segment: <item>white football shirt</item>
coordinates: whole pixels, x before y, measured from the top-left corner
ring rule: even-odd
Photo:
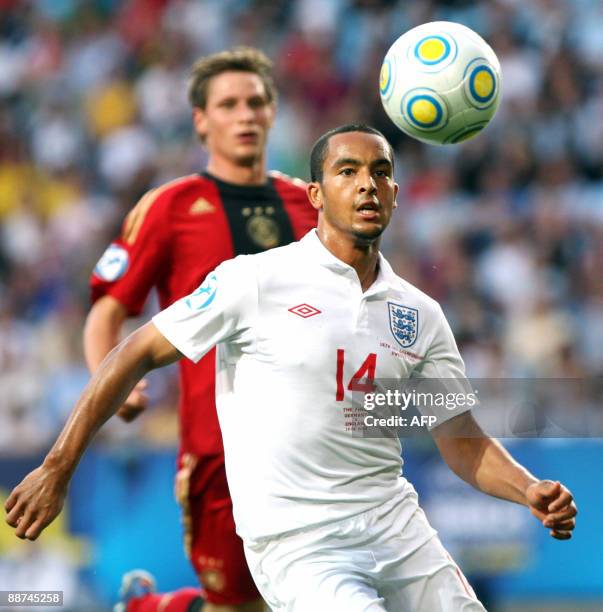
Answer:
[[[402,475],[401,445],[397,438],[362,438],[349,429],[352,378],[403,379],[413,376],[451,379],[451,386],[464,379],[464,367],[450,329],[437,302],[394,274],[388,262],[380,255],[378,278],[364,294],[355,270],[329,253],[313,230],[300,241],[256,255],[240,256],[219,265],[193,294],[178,301],[152,319],[157,328],[180,352],[195,362],[217,344],[216,401],[225,450],[226,469],[238,532],[247,544],[295,530],[346,518],[371,509],[410,488]]]

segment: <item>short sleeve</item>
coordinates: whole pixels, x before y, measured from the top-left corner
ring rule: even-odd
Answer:
[[[465,368],[452,331],[440,306],[435,303],[435,308],[430,315],[430,322],[433,332],[432,337],[424,358],[413,371],[411,382],[412,386],[419,392],[426,394],[423,398],[431,398],[417,407],[422,414],[435,416],[437,420],[434,427],[477,406],[477,398],[465,374]]]
[[[465,378],[465,368],[452,331],[440,306],[436,303],[436,308],[430,318],[433,331],[432,339],[428,348],[424,359],[414,372],[422,378],[436,378],[440,379],[449,378]]]
[[[241,256],[223,263],[207,276],[199,287],[189,295],[179,300],[153,317],[153,323],[164,337],[185,356],[196,363],[210,350],[216,345],[222,342],[243,342],[250,334],[256,317],[258,300],[256,271],[250,256]]]
[[[139,315],[152,288],[159,283],[165,271],[169,269],[170,247],[170,225],[168,215],[168,207],[162,198],[158,197],[154,190],[145,195],[126,217],[120,237],[111,243],[98,261],[89,281],[92,303],[104,295],[111,295],[127,308],[129,315]]]

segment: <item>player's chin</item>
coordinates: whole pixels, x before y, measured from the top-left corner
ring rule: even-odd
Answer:
[[[387,226],[380,222],[368,221],[364,221],[353,224],[352,232],[357,239],[363,241],[373,241],[381,236]]]
[[[261,159],[261,151],[255,148],[251,149],[253,150],[241,151],[240,149],[234,157],[237,165],[247,167],[251,167],[257,164],[259,159]]]
[[[248,165],[250,166],[256,164],[261,157],[263,152],[263,146],[258,139],[256,141],[244,144],[239,144],[233,152],[233,156],[239,165]]]

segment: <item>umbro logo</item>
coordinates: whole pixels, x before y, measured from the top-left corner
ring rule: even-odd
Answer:
[[[299,316],[303,318],[308,318],[321,313],[320,310],[308,304],[304,303],[288,309],[288,311]]]

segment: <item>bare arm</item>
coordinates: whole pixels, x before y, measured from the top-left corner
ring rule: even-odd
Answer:
[[[164,337],[152,323],[147,323],[132,334],[108,354],[93,376],[76,405],[61,433],[41,466],[29,474],[12,492],[5,505],[8,524],[16,528],[17,537],[34,540],[61,510],[69,481],[82,455],[96,432],[107,419],[114,414],[139,379],[149,371],[176,361],[182,356]]]
[[[95,302],[87,317],[84,329],[83,340],[84,352],[89,371],[92,375],[100,365],[108,353],[118,344],[124,322],[127,317],[126,308],[116,299],[109,295],[105,295]],[[147,385],[146,381],[141,380],[135,387],[120,407],[117,413],[124,421],[129,422],[136,418],[146,407],[148,399],[144,391]]]
[[[539,480],[525,468],[513,459],[506,449],[497,441],[485,435],[469,413],[465,413],[434,429],[434,439],[442,456],[450,468],[461,478],[476,488],[490,495],[525,505],[546,527],[551,528],[551,535],[558,539],[569,539],[575,524],[576,508],[571,493],[560,483],[547,480]]]
[[[498,441],[486,436],[469,413],[464,413],[433,430],[434,439],[443,458],[455,474],[479,490],[493,496],[526,505],[525,491],[530,485],[539,481],[529,471],[516,462]]]
[[[126,308],[117,300],[111,296],[105,295],[96,301],[91,308],[86,319],[83,337],[84,350],[86,362],[91,373],[95,372],[105,357],[119,342],[121,330],[127,315]]]

